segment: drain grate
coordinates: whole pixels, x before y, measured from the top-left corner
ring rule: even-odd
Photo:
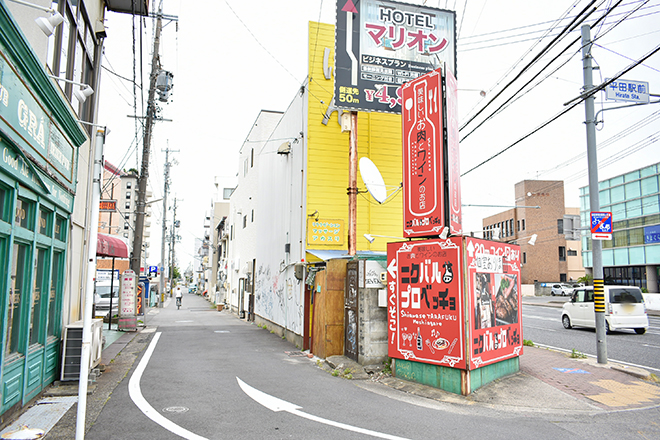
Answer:
[[[300,351],[285,351],[285,355],[286,354],[291,357],[307,357],[307,353]]]
[[[163,409],[163,412],[176,413],[184,413],[190,410],[189,409],[189,408],[181,406],[175,406],[171,407],[168,407]]]

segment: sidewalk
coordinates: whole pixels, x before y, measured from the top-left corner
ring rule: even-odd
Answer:
[[[497,380],[466,396],[460,396],[424,385],[377,373],[354,362],[343,356],[333,356],[324,361],[326,371],[352,369],[352,378],[359,387],[392,397],[404,393],[451,404],[511,412],[546,414],[584,413],[589,414],[607,413],[611,411],[634,410],[660,406],[660,387],[645,370],[613,364],[600,365],[593,359],[572,359],[568,354],[544,348],[526,346],[520,359],[520,372]],[[160,312],[158,308],[151,308],[144,319],[146,326],[137,332],[122,334],[103,350],[101,363],[106,366],[104,372],[90,388],[87,404],[86,431],[94,423],[116,386],[124,379],[148,344],[156,328],[148,326],[148,320]],[[32,428],[39,428],[45,431],[47,440],[75,438],[77,410],[75,405],[78,383],[49,387],[40,401],[24,410],[23,414],[1,433],[18,429],[20,423]],[[49,406],[51,413],[47,419],[38,412]],[[59,399],[64,402],[58,406],[44,399]],[[313,356],[309,363],[316,366],[316,360]]]
[[[141,353],[145,349],[150,338],[145,337],[154,331],[148,327],[141,327],[135,332],[121,332],[107,329],[107,322],[103,329],[106,340],[106,345],[102,352],[100,365],[103,370],[101,376],[88,387],[86,411],[86,432],[92,426],[115,388],[125,377]],[[0,433],[2,435],[17,431],[24,427],[43,431],[46,437],[20,437],[24,438],[38,438],[70,440],[75,438],[77,413],[78,382],[56,382],[45,389],[35,403],[24,408]],[[150,308],[144,318],[145,325],[154,313],[158,313],[159,308]]]
[[[378,382],[398,391],[451,404],[478,406],[499,410],[539,413],[564,413],[568,412],[601,413],[610,411],[633,410],[660,406],[660,387],[649,373],[642,369],[610,363],[603,365],[597,363],[595,359],[573,359],[566,353],[544,348],[525,346],[520,361],[520,369],[518,373],[497,380],[488,384],[467,396],[461,396],[428,386],[390,376],[373,376],[370,382]],[[332,356],[326,360],[329,370],[341,370],[350,369],[354,378],[368,378],[364,367],[343,356]],[[363,387],[377,392],[371,384]]]

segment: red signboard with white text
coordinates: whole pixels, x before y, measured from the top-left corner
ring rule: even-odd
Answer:
[[[404,85],[402,89],[403,104],[402,115],[403,159],[403,182],[404,204],[403,209],[404,237],[426,237],[440,234],[445,224],[444,205],[445,201],[443,147],[444,142],[443,123],[443,103],[441,71],[438,69]]]
[[[447,165],[449,193],[449,225],[451,234],[460,234],[462,231],[462,219],[460,177],[460,164],[458,110],[457,80],[448,68],[445,72],[445,86],[447,137]]]
[[[404,359],[462,369],[466,368],[464,320],[464,307],[461,277],[461,236],[443,240],[430,240],[392,243],[388,243],[388,289],[388,355],[393,358]]]
[[[482,366],[502,361],[522,354],[522,318],[520,276],[520,247],[516,245],[465,237],[466,267],[469,320],[469,341],[470,363],[467,369],[475,369]]]

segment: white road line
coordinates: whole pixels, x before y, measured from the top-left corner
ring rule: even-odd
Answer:
[[[284,411],[294,415],[299,416],[317,422],[342,429],[367,435],[374,437],[392,440],[408,440],[400,437],[361,428],[333,421],[319,417],[300,411],[301,407],[278,398],[271,396],[248,385],[240,379],[236,377],[238,383],[241,388],[247,395],[260,404],[275,412]]]
[[[523,327],[526,328],[530,328],[542,330],[552,332],[556,332],[557,330],[544,327],[536,326],[523,323]]]
[[[542,320],[558,322],[562,322],[561,321],[559,318],[551,317],[546,317],[542,316],[532,315],[523,314],[523,321],[528,318]]]
[[[169,431],[183,438],[191,440],[209,440],[179,426],[169,420],[163,416],[150,405],[142,395],[140,387],[140,379],[145,370],[148,363],[162,332],[157,332],[151,342],[140,362],[130,379],[129,384],[129,395],[138,408],[149,418],[156,423]]]

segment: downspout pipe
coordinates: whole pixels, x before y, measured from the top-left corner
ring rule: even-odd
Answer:
[[[92,311],[94,288],[94,278],[96,266],[96,259],[98,232],[98,224],[102,173],[103,149],[105,138],[105,128],[97,128],[94,150],[94,165],[90,211],[89,234],[86,283],[83,305],[83,315],[82,346],[79,381],[76,429],[76,440],[83,440],[85,433],[86,403],[91,352],[92,338]]]

